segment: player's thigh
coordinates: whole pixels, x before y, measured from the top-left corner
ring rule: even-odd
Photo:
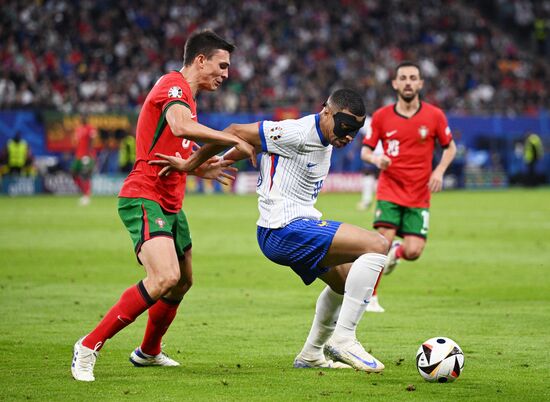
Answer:
[[[360,256],[367,253],[377,253],[384,254],[388,253],[389,243],[383,236],[376,232],[367,230],[357,226],[345,223],[342,223],[335,234],[328,252],[320,263],[323,266],[334,266],[354,262]]]
[[[188,248],[185,252],[183,257],[178,257],[181,276],[181,281],[187,283],[191,284],[193,280],[192,261],[192,248]]]
[[[154,237],[143,244],[138,255],[139,259],[143,265],[147,273],[147,277],[153,279],[157,278],[163,280],[172,281],[179,281],[180,277],[180,267],[178,259],[172,239],[168,237]]]

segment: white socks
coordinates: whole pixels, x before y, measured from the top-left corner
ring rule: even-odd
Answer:
[[[362,190],[361,201],[365,206],[370,204],[372,202],[373,196],[376,186],[376,178],[372,175],[365,175],[362,180]]]
[[[374,290],[375,285],[387,259],[386,255],[375,253],[368,253],[359,257],[352,265],[347,277],[345,285],[345,293],[340,313],[337,322],[333,338],[337,343],[356,338],[356,328],[363,315]]]
[[[344,296],[336,293],[328,285],[320,294],[317,300],[316,307],[316,311],[311,329],[305,344],[301,352],[302,356],[308,357],[315,361],[318,358],[323,358],[323,346],[333,333],[339,315],[342,302]]]

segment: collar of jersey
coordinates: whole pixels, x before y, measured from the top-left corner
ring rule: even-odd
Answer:
[[[325,147],[329,145],[329,144],[328,140],[324,137],[320,127],[320,114],[316,114],[315,117],[315,124],[317,132],[318,135],[321,142]]]

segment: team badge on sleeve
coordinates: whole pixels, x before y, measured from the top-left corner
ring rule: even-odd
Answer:
[[[445,133],[448,137],[449,136],[451,135],[451,131],[449,127],[447,126],[445,129]]]
[[[273,140],[278,140],[283,135],[283,131],[282,127],[277,126],[279,127],[271,127],[268,133],[269,138]]]
[[[177,86],[174,86],[170,88],[168,92],[168,97],[173,98],[181,98],[183,94],[182,90],[181,88]]]

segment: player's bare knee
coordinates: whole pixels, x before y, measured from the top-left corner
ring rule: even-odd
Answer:
[[[369,244],[369,251],[367,252],[382,254],[387,254],[389,251],[390,246],[390,242],[382,235],[377,233],[373,238],[371,242],[371,244]]]
[[[419,258],[421,256],[423,249],[422,247],[418,247],[408,248],[404,247],[406,248],[403,248],[403,258],[407,260],[415,260]]]
[[[151,278],[151,279],[155,286],[161,294],[164,294],[177,285],[180,279],[180,275],[179,272],[170,272],[166,273],[162,273],[158,274]]]

